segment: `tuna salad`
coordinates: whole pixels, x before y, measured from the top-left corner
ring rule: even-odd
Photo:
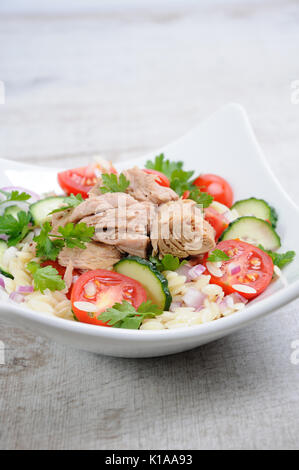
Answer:
[[[265,291],[271,282],[282,276],[281,269],[294,259],[294,251],[278,252],[282,242],[276,230],[278,214],[267,201],[254,197],[235,201],[232,186],[223,177],[213,174],[204,174],[194,177],[194,171],[185,170],[182,161],[169,161],[162,153],[143,168],[133,167],[118,173],[110,162],[102,160],[88,166],[59,172],[57,178],[63,194],[38,195],[27,189],[16,187],[0,188],[0,292],[11,302],[16,302],[42,314],[104,327],[149,330],[159,330],[198,325],[239,312],[252,300]]]

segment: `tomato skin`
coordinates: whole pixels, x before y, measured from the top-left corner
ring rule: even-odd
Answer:
[[[62,172],[58,173],[58,183],[65,193],[69,195],[73,193],[74,195],[81,194],[84,199],[88,198],[88,193],[97,182],[97,177],[95,171],[96,168],[100,169],[98,164],[94,164],[89,166],[66,170]],[[110,173],[118,174],[117,172],[111,164]]]
[[[183,193],[182,198],[183,199],[188,199],[190,194],[190,192],[191,191],[187,190]]]
[[[225,218],[223,214],[221,214],[211,207],[209,207],[204,210],[205,215],[205,219],[214,229],[216,233],[215,234],[215,240],[217,241],[223,232],[228,226],[229,224],[228,220]]]
[[[147,173],[148,174],[152,174],[156,176],[156,182],[161,186],[166,187],[170,187],[170,182],[166,175],[156,170],[150,169],[144,169],[143,171]]]
[[[58,271],[58,273],[62,278],[63,279],[65,274],[66,268],[62,266],[56,261],[55,261],[48,260],[41,263],[41,267],[51,266]],[[68,298],[69,300],[71,297],[72,289],[73,287],[73,283],[66,295]],[[73,270],[73,276],[76,276],[80,273],[76,270]]]
[[[216,248],[226,253],[231,259],[222,263],[221,269],[224,274],[221,278],[213,275],[207,270],[211,277],[210,283],[220,285],[226,294],[237,292],[247,299],[250,300],[258,296],[267,288],[271,281],[274,269],[273,261],[269,255],[255,246],[239,240],[228,240],[218,243]],[[255,289],[256,293],[244,293],[233,288],[234,284],[239,284],[246,285]],[[241,268],[240,272],[233,274],[230,271],[231,263]],[[207,265],[208,253],[203,264]]]
[[[72,306],[75,317],[81,322],[102,326],[111,327],[107,323],[101,322],[97,317],[108,308],[112,308],[115,303],[121,303],[124,299],[131,303],[136,310],[141,304],[147,300],[146,292],[142,285],[137,281],[126,276],[109,270],[99,269],[100,270],[88,271],[80,276],[74,285],[71,297]],[[74,303],[79,301],[96,303],[96,311],[94,315],[76,308]],[[96,287],[96,291],[95,296],[91,298],[87,298],[83,287],[92,282]]]
[[[197,186],[200,190],[209,194],[214,197],[214,200],[219,202],[225,205],[230,208],[233,203],[233,191],[229,183],[223,178],[217,175],[211,174],[202,174],[195,180],[193,184]]]

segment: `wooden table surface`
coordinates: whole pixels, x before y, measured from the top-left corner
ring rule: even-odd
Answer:
[[[226,102],[235,101],[245,105],[270,164],[292,197],[298,201],[299,106],[291,101],[292,82],[299,79],[298,59],[299,31],[298,26],[299,2],[285,0],[261,1],[133,1],[51,0],[46,7],[36,0],[2,0],[0,6],[0,78],[6,87],[6,104],[0,106],[0,157],[46,165],[73,166],[86,163],[93,154],[100,154],[116,161],[138,156],[179,136]],[[189,352],[169,357],[141,360],[108,358],[70,349],[20,329],[0,323],[0,339],[6,346],[6,365],[0,365],[0,447],[4,449],[175,449],[235,449],[298,448],[299,414],[299,365],[291,364],[292,342],[299,339],[298,300],[251,326],[226,338]]]

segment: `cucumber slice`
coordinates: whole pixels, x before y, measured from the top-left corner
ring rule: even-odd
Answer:
[[[252,197],[252,198],[242,200],[238,201],[233,205],[231,209],[237,210],[239,216],[253,216],[261,219],[270,221],[273,227],[275,228],[277,223],[278,217],[276,210],[268,204],[265,200]]]
[[[13,275],[4,270],[2,266],[2,260],[4,252],[6,251],[8,247],[7,243],[3,240],[0,240],[0,274],[11,279],[14,279]]]
[[[17,214],[22,210],[19,206],[15,205],[5,208],[4,215],[11,215],[17,219]]]
[[[67,196],[55,196],[53,197],[49,197],[42,200],[38,201],[30,206],[30,211],[35,225],[41,225],[45,222],[51,219],[50,213],[54,210],[59,208],[63,206],[63,203],[66,197]]]
[[[114,265],[114,270],[119,273],[127,276],[140,282],[146,291],[149,300],[159,307],[164,310],[168,310],[171,304],[172,298],[168,288],[168,283],[164,276],[159,272],[151,262],[136,256],[130,256],[123,259]]]
[[[246,217],[241,217],[231,223],[227,229],[223,233],[219,241],[235,239],[239,239],[257,246],[262,245],[267,250],[276,251],[281,245],[280,237],[269,223],[261,219],[250,216],[244,216]]]

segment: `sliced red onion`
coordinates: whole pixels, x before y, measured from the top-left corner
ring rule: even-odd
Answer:
[[[187,277],[192,280],[194,280],[201,276],[206,269],[206,267],[201,264],[197,264],[199,265],[196,265],[190,269]]]
[[[4,280],[2,276],[0,276],[0,287],[5,288],[5,284]]]
[[[7,241],[9,237],[8,236],[4,234],[0,234],[0,239],[6,241]]]
[[[177,309],[182,307],[182,303],[181,302],[177,302],[175,301],[171,303],[169,310],[171,312],[175,312],[176,310]]]
[[[206,296],[198,290],[194,288],[189,288],[186,292],[183,298],[183,300],[188,307],[192,307],[196,309],[196,310],[200,308],[202,306]]]
[[[239,265],[233,264],[235,263],[230,263],[228,268],[231,275],[233,275],[238,274],[241,270],[241,266]]]
[[[32,286],[28,286],[28,285],[26,286],[19,286],[17,289],[17,293],[33,293],[34,291],[34,287]]]
[[[228,295],[220,302],[219,307],[221,312],[224,313],[228,308],[231,309],[234,307],[234,303],[233,298],[229,295]]]
[[[9,295],[9,299],[17,303],[21,303],[25,301],[25,299],[23,295],[17,292],[13,292]]]
[[[36,193],[26,188],[20,187],[8,186],[10,187],[4,187],[0,189],[3,191],[8,192],[17,191],[21,193],[24,192],[30,195],[31,196],[30,203],[32,203],[38,200],[40,200],[40,196]]]

